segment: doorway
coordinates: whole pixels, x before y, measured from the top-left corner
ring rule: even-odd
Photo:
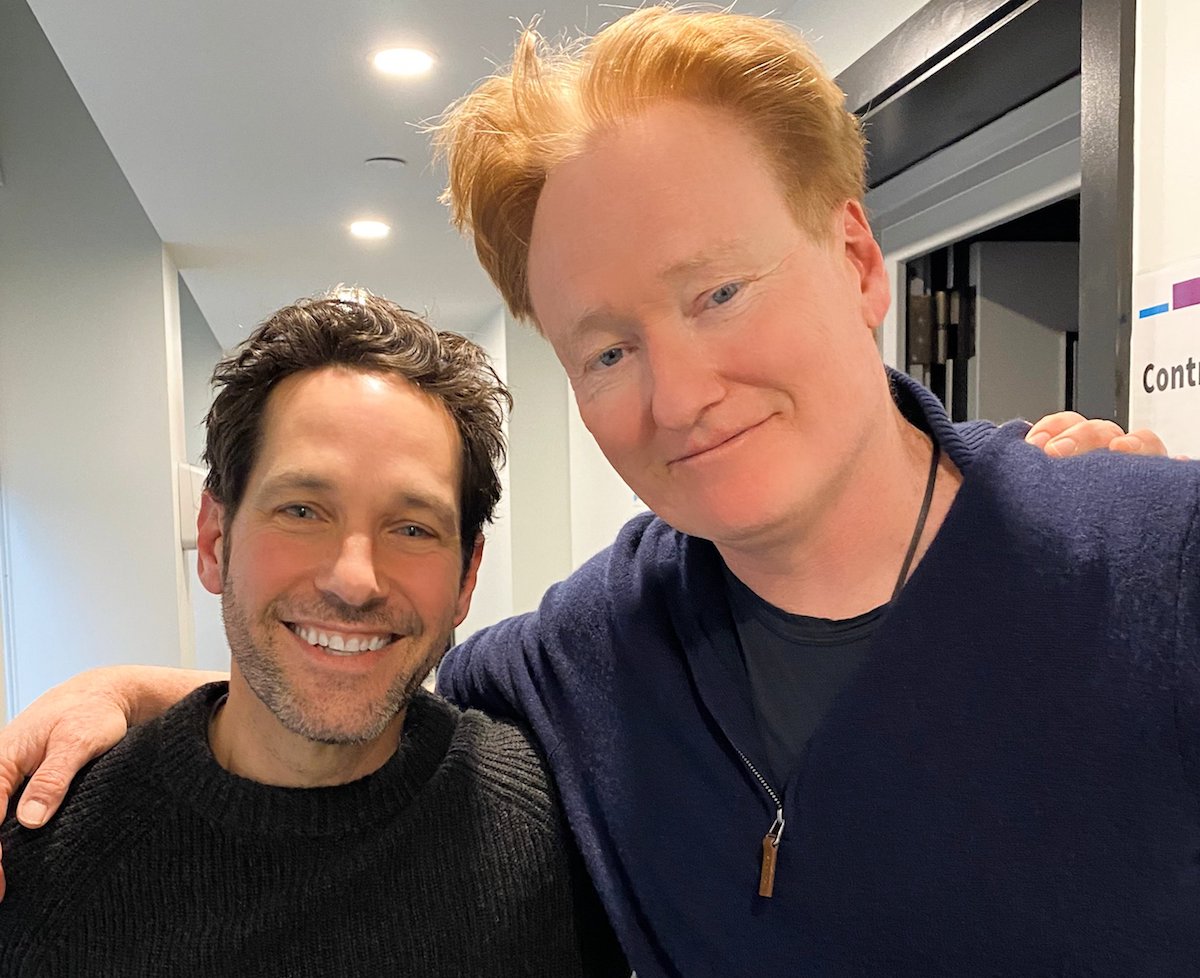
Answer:
[[[943,401],[952,420],[1030,418],[1076,407],[1078,386],[1079,258],[1080,202],[1077,194],[906,260],[903,264],[903,300],[898,311],[901,317],[902,368],[928,387]]]

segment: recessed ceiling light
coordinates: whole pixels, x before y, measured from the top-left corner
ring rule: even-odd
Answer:
[[[365,165],[372,168],[383,169],[400,169],[406,166],[407,162],[404,158],[390,155],[383,155],[366,158]]]
[[[385,73],[409,77],[425,75],[431,68],[435,59],[427,52],[412,48],[383,49],[375,54],[374,61],[376,68]]]
[[[390,232],[390,227],[382,222],[371,220],[362,220],[351,223],[350,228],[352,235],[364,239],[381,239],[387,237]]]

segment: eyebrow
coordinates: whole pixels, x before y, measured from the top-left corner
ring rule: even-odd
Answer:
[[[267,496],[296,491],[320,493],[337,491],[332,481],[317,475],[305,472],[285,472],[267,479],[260,488],[259,494]],[[403,508],[413,508],[429,512],[448,527],[459,529],[459,517],[454,508],[436,496],[417,490],[410,489],[400,491],[393,496],[393,502]]]
[[[301,472],[286,472],[267,479],[260,488],[260,494],[272,494],[280,492],[299,490],[315,492],[329,491],[333,489],[333,484],[328,480],[312,474]]]

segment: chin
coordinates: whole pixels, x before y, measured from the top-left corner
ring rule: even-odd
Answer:
[[[665,521],[674,528],[693,537],[708,540],[718,545],[745,543],[771,531],[773,522],[765,517],[757,518],[743,510],[734,512],[712,511],[699,512],[691,510],[686,513],[679,513],[677,518],[663,517]]]
[[[286,682],[254,690],[284,729],[315,743],[338,745],[354,745],[368,743],[383,735],[396,716],[406,709],[420,683],[419,678],[396,679],[390,687],[368,691],[356,683],[324,682],[318,686],[302,681]]]
[[[771,533],[789,522],[787,508],[779,505],[780,495],[772,495],[770,486],[760,484],[752,488],[708,493],[699,498],[692,497],[689,506],[672,509],[668,507],[655,511],[674,528],[689,535],[709,540],[717,544],[746,542]]]
[[[328,710],[305,710],[287,711],[278,718],[292,732],[312,742],[333,745],[357,745],[371,742],[383,735],[398,713],[407,707],[407,699],[404,703],[380,705],[377,709],[358,709],[347,715]]]

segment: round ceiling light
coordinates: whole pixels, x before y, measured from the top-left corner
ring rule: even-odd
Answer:
[[[378,51],[374,56],[374,66],[384,73],[407,77],[416,77],[428,73],[434,62],[432,55],[425,51],[412,48],[397,48]]]
[[[362,239],[375,240],[386,238],[390,232],[390,226],[380,221],[368,220],[361,220],[351,223],[350,228],[351,234]]]
[[[401,157],[392,155],[381,155],[367,158],[364,162],[367,167],[375,169],[400,169],[407,165],[407,160]]]

